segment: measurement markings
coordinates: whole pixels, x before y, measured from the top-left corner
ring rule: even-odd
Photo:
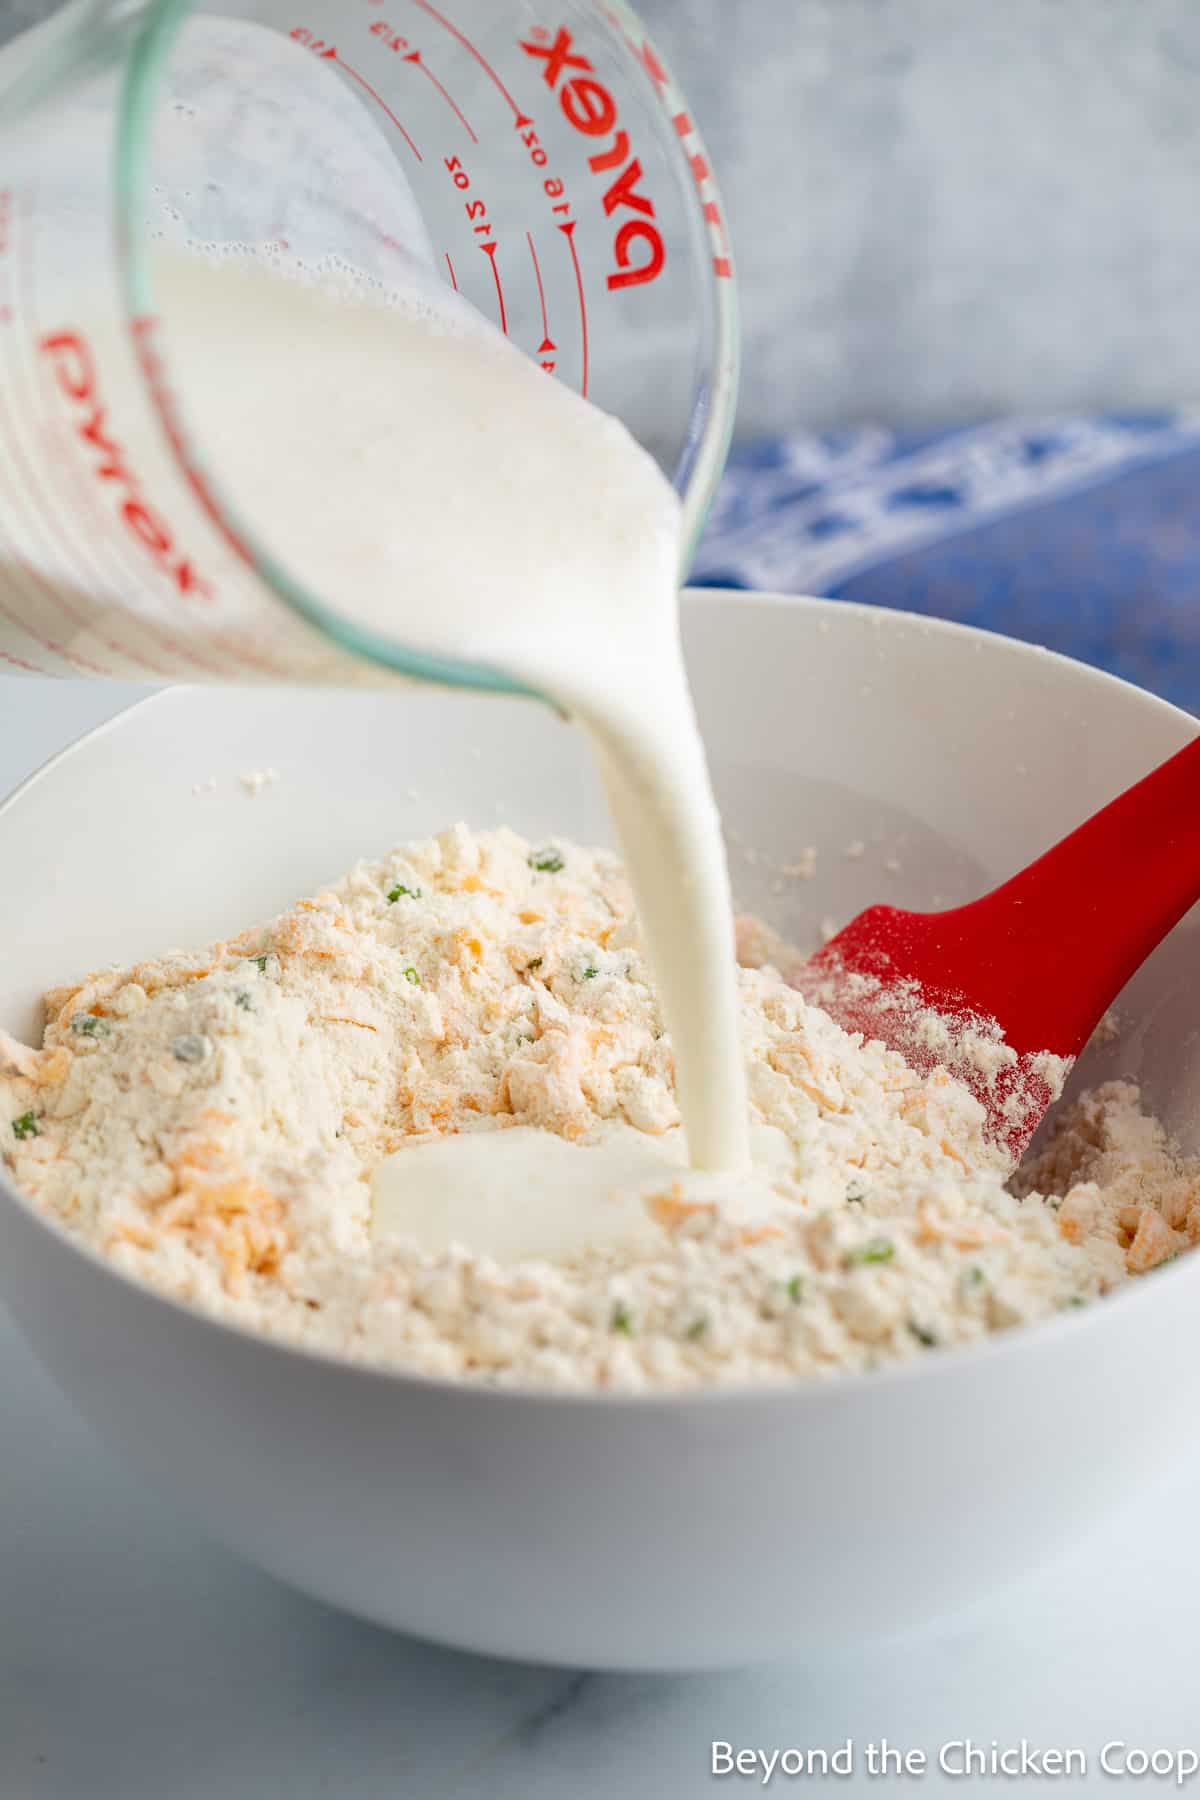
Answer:
[[[582,274],[574,238],[576,220],[570,220],[557,226],[567,240],[573,266],[579,303],[581,327],[581,356],[582,364],[580,393],[585,399],[588,395],[589,377],[589,337],[586,302]]]
[[[497,72],[472,42],[449,19],[427,0],[414,0],[414,4],[435,20],[472,56],[504,98],[513,113],[516,127],[521,128],[533,122],[522,110]]]
[[[527,231],[526,235],[535,274],[542,322],[543,336],[537,352],[539,356],[546,357],[556,350],[557,346],[549,335],[548,314],[543,279],[538,256],[532,233]],[[552,362],[543,362],[542,367],[553,373],[556,364]]]

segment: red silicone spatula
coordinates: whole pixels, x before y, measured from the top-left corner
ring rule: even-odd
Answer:
[[[948,1063],[987,1108],[989,1134],[1018,1161],[1054,1095],[1041,1054],[1047,1052],[1070,1065],[1135,969],[1200,897],[1200,742],[1198,738],[1002,886],[972,903],[940,913],[921,914],[879,904],[863,912],[788,978],[807,996],[816,1000],[848,1029],[882,1040],[922,1073],[947,1058],[930,1040],[928,1011],[942,1015],[956,1037],[973,1024],[999,1031],[1019,1061],[988,1077],[971,1058]]]

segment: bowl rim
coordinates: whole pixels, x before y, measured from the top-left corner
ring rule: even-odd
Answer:
[[[85,1263],[166,1314],[269,1353],[430,1397],[440,1394],[450,1403],[493,1403],[551,1412],[580,1406],[645,1414],[761,1408],[818,1408],[844,1395],[848,1404],[901,1385],[947,1381],[998,1362],[1022,1358],[1095,1329],[1097,1320],[1114,1313],[1123,1318],[1154,1303],[1153,1296],[1200,1278],[1200,1254],[1196,1270],[1188,1270],[1189,1256],[1151,1272],[1153,1284],[1141,1278],[1089,1305],[907,1362],[872,1370],[848,1371],[771,1382],[749,1381],[684,1389],[652,1388],[647,1390],[545,1389],[532,1385],[495,1386],[474,1377],[436,1376],[278,1337],[181,1300],[122,1270],[20,1194],[0,1164],[0,1201]],[[1199,722],[1190,713],[1131,682],[1056,651],[976,626],[863,603],[755,590],[704,587],[684,589],[681,600],[688,609],[710,605],[764,605],[767,609],[800,610],[886,630],[918,627],[922,633],[1000,646],[1021,656],[1049,660],[1097,687],[1119,689],[1163,716],[1194,726]],[[50,771],[149,706],[165,705],[174,694],[226,690],[179,683],[139,698],[47,758],[0,801],[0,821]]]

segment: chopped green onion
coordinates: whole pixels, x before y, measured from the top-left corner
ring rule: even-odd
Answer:
[[[589,965],[581,972],[580,979],[586,981],[596,978],[599,972],[597,968]]]
[[[265,954],[258,956],[254,959],[257,965],[260,974],[266,974],[269,957]]]
[[[623,1302],[617,1302],[613,1308],[610,1323],[612,1330],[628,1336],[633,1336],[635,1332],[632,1312]]]
[[[389,904],[394,904],[402,897],[420,898],[422,891],[418,888],[411,888],[402,884],[396,884],[388,893],[386,897]]]
[[[409,966],[404,971],[405,978],[411,985],[420,985],[420,976],[415,967]]]
[[[41,1136],[41,1129],[34,1111],[30,1110],[14,1119],[11,1124],[14,1134],[18,1140],[24,1140]]]
[[[685,1333],[686,1338],[692,1341],[700,1339],[708,1329],[708,1321],[706,1317],[700,1316],[689,1325]]]
[[[562,871],[565,866],[563,858],[557,849],[549,847],[540,851],[531,852],[528,859],[530,867],[536,872],[557,873]]]
[[[908,1320],[908,1329],[912,1336],[923,1346],[927,1348],[937,1348],[939,1340],[936,1335],[931,1331],[912,1320]]]
[[[980,1267],[976,1265],[969,1270],[967,1278],[969,1286],[978,1287],[986,1284],[987,1278],[985,1271]]]
[[[235,1005],[240,1009],[250,1012],[255,1011],[250,993],[246,990],[239,990],[235,995]]]
[[[787,1285],[787,1293],[793,1304],[798,1304],[802,1301],[804,1292],[804,1282],[802,1276],[797,1274],[792,1277]]]
[[[845,1260],[847,1267],[858,1265],[881,1265],[891,1262],[895,1253],[895,1245],[887,1239],[874,1239],[857,1249],[847,1253]]]
[[[1076,1294],[1070,1297],[1067,1303],[1068,1307],[1077,1308],[1087,1307],[1088,1303],[1088,1299],[1084,1296]]]
[[[69,1026],[73,1034],[95,1039],[109,1036],[112,1028],[104,1018],[89,1013],[82,1013],[74,1016]]]

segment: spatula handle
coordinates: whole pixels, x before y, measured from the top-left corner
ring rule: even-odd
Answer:
[[[1035,1036],[1037,1020],[1053,1017],[1060,1031],[1055,1050],[1081,1049],[1105,1004],[1118,993],[1146,957],[1200,897],[1200,737],[1109,804],[1018,875],[957,915],[978,946],[987,941],[989,922],[994,932],[993,980],[1008,963],[1014,988],[1001,1012],[1018,1038],[1026,1035],[1012,1015],[1017,985],[1023,991]]]

